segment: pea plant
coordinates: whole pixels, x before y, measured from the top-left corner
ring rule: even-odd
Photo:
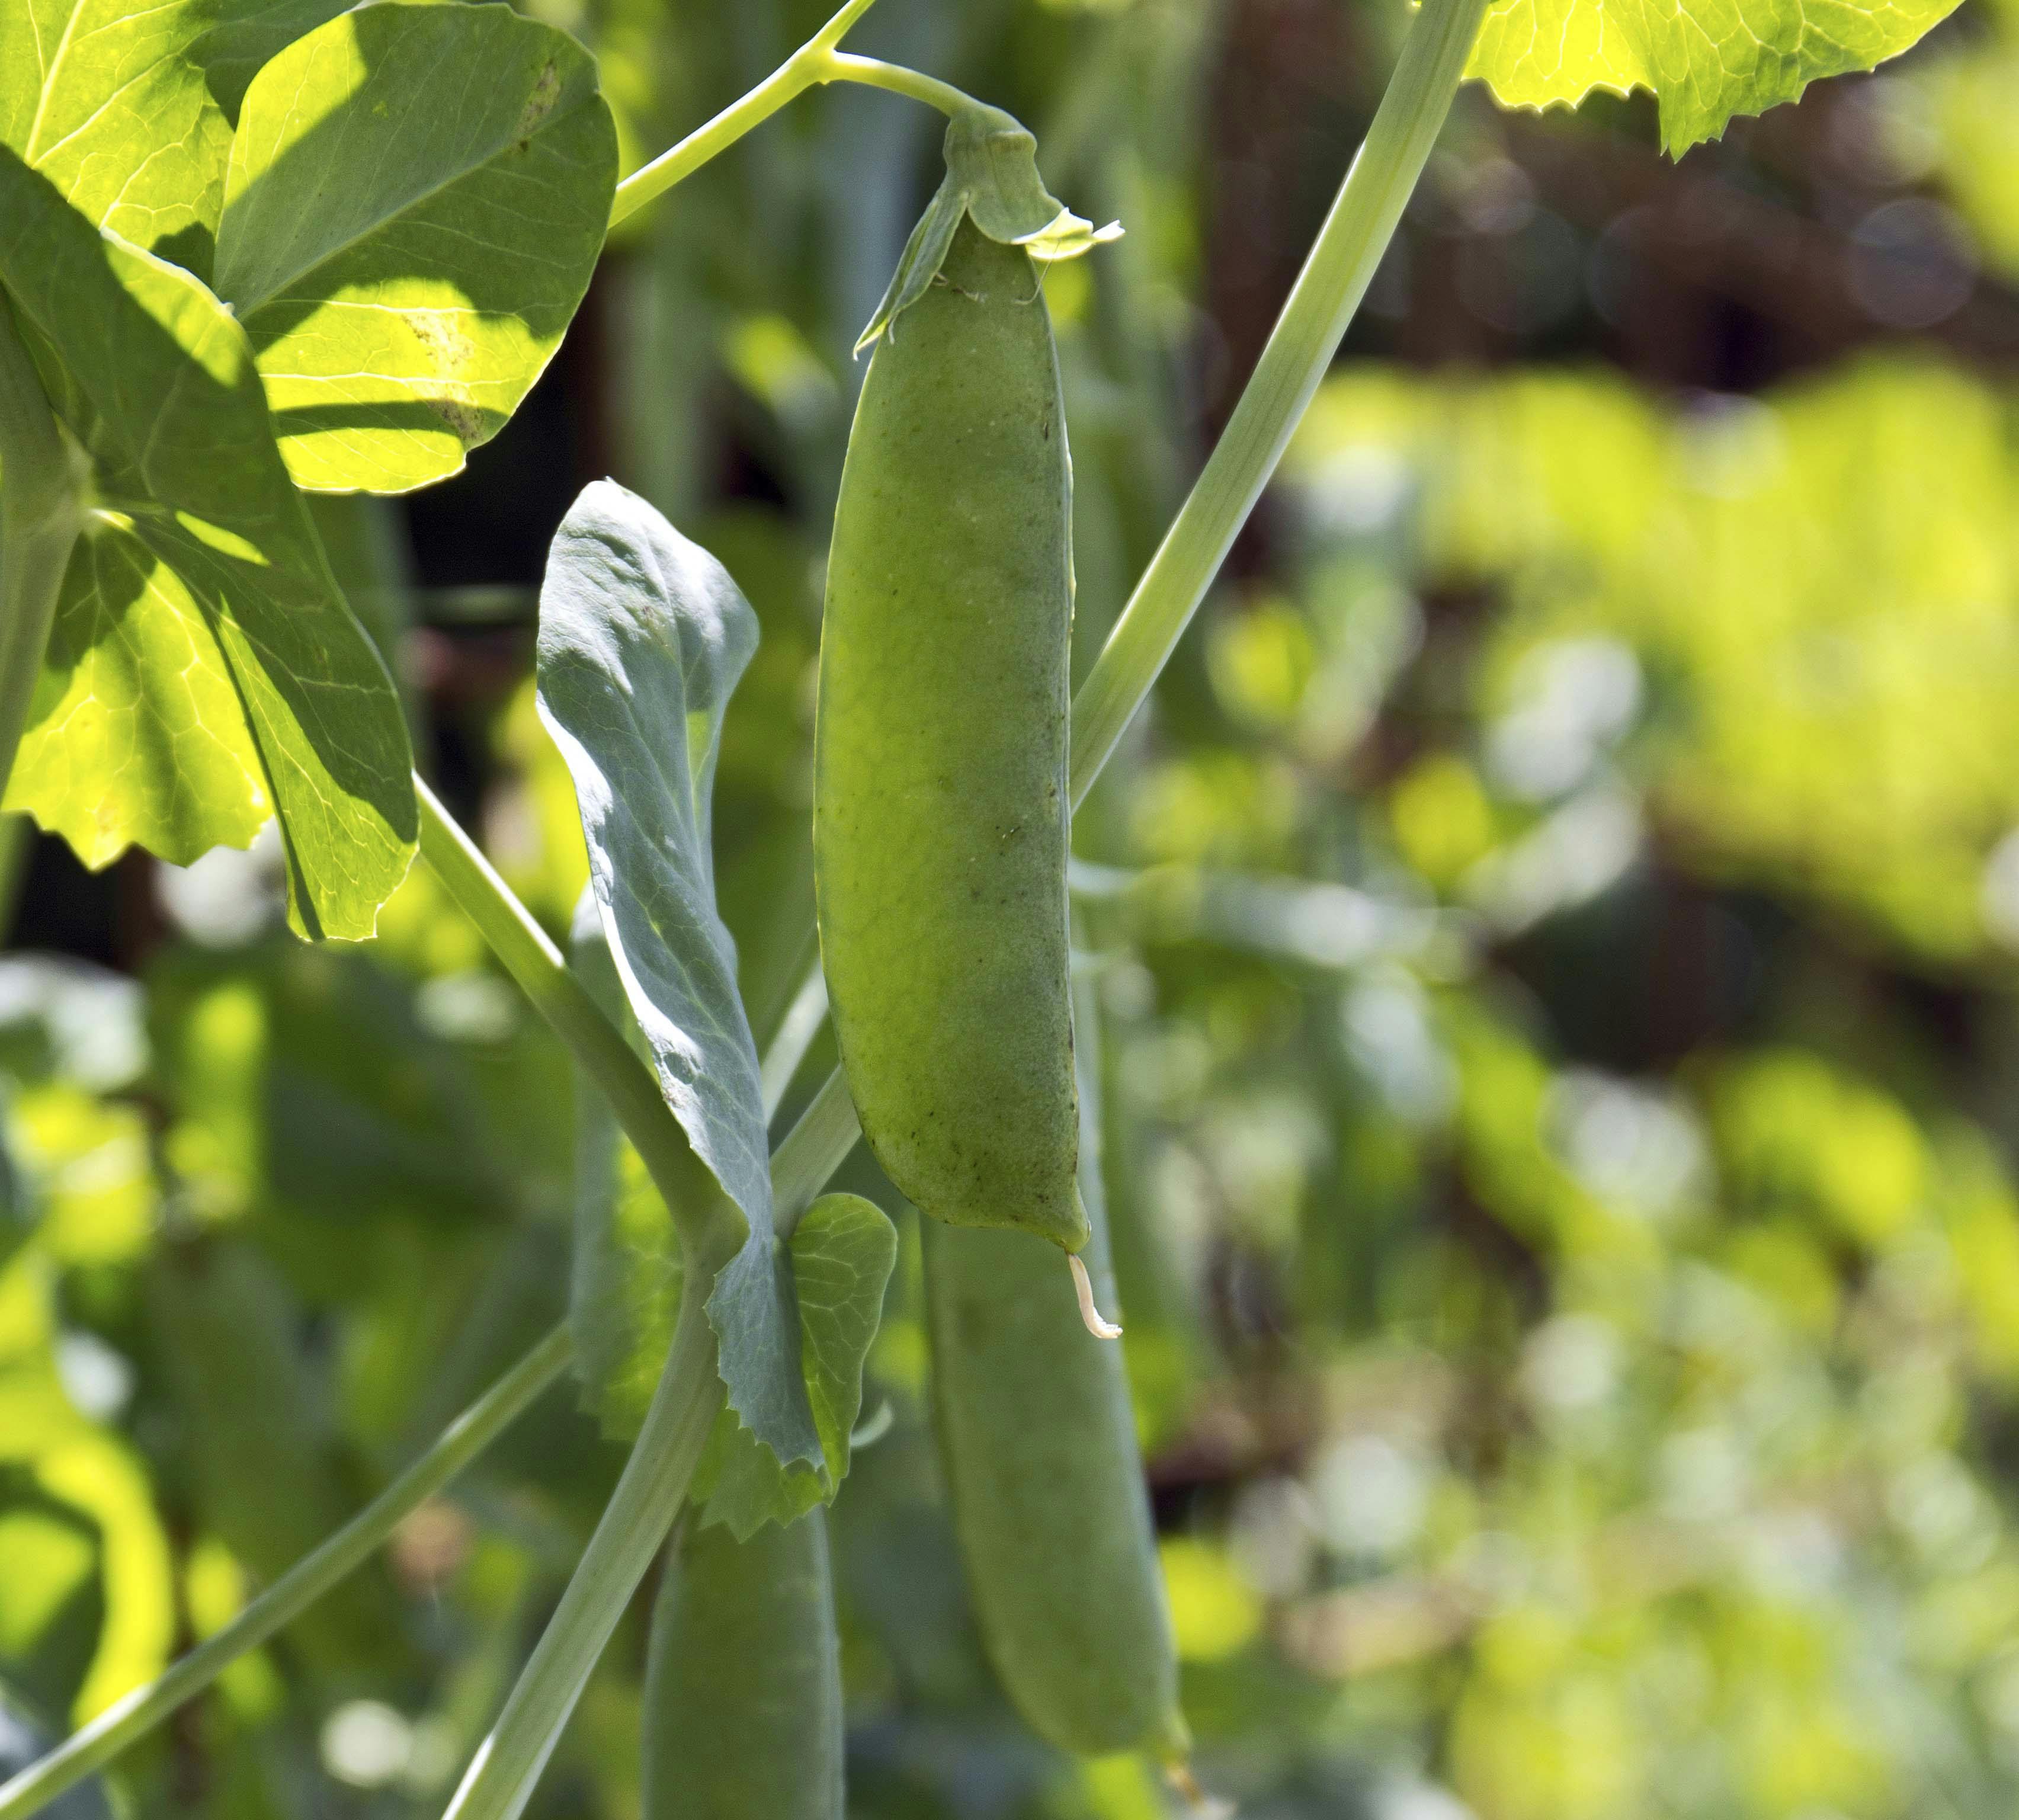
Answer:
[[[1481,77],[1508,106],[1573,105],[1594,89],[1651,90],[1672,154],[1833,73],[1869,68],[1910,46],[1951,2],[1423,0],[1379,111],[1230,422],[1076,696],[1070,694],[1071,463],[1043,273],[1114,238],[1051,195],[1020,123],[932,77],[840,48],[872,0],[855,0],[742,100],[619,183],[618,137],[593,58],[565,34],[495,5],[0,0],[0,764],[5,801],[100,867],[134,845],[177,864],[278,823],[292,928],[306,941],[364,941],[418,854],[568,1049],[580,1077],[575,1320],[540,1343],[369,1505],[201,1644],[0,1789],[0,1820],[21,1820],[95,1771],[332,1587],[571,1368],[632,1454],[571,1583],[450,1804],[460,1820],[509,1820],[522,1811],[625,1605],[676,1535],[652,1622],[643,1776],[654,1815],[839,1815],[843,1710],[823,1507],[842,1485],[897,1234],[882,1209],[825,1186],[860,1138],[922,1213],[928,1329],[940,1450],[984,1641],[1005,1689],[1035,1731],[1070,1752],[1148,1752],[1197,1800],[1105,1253],[1091,1017],[1076,1002],[1067,876],[1071,819],[1154,684],[1273,470],[1372,279],[1463,79]],[[407,492],[449,477],[509,419],[554,353],[588,287],[607,234],[810,88],[861,84],[945,114],[944,173],[861,342],[869,357],[835,517],[821,648],[813,834],[821,961],[785,1031],[760,1058],[715,894],[710,801],[725,708],[757,644],[757,619],[726,567],[614,481],[583,491],[553,540],[538,610],[538,706],[573,781],[592,876],[564,953],[419,775],[393,678],[336,583],[304,495]],[[624,1302],[618,1204],[642,1195],[670,1224],[669,1333],[654,1340]],[[774,1149],[767,1129],[829,1002],[842,1064]],[[616,1383],[642,1343],[657,1376],[647,1397]]]

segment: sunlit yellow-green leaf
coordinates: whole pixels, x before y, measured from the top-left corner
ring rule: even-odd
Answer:
[[[93,506],[71,565],[7,802],[67,838],[89,865],[103,865],[132,843],[183,864],[216,844],[244,846],[263,821],[277,814],[288,854],[291,921],[305,934],[364,939],[411,860],[417,824],[404,716],[383,662],[346,607],[275,444],[249,343],[228,310],[190,274],[92,227],[11,151],[0,147],[0,276],[27,327],[57,408],[92,459]]]
[[[495,436],[546,366],[584,292],[601,247],[615,179],[616,133],[590,57],[571,38],[502,7],[409,5],[391,0],[335,18],[275,56],[248,89],[234,141],[217,248],[216,288],[249,334],[290,472],[303,488],[400,493],[456,472],[469,449]]]
[[[1722,132],[1731,118],[1796,100],[1813,80],[1871,68],[1908,49],[1955,7],[1956,0],[1835,0],[1821,5],[1796,0],[1499,0],[1485,16],[1467,74],[1485,81],[1503,106],[1537,108],[1576,104],[1594,90],[1651,89],[1658,98],[1663,145],[1673,155]]]

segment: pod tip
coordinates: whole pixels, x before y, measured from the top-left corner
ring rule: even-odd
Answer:
[[[1067,1253],[1067,1260],[1073,1279],[1082,1321],[1088,1331],[1099,1340],[1113,1340],[1120,1337],[1123,1329],[1103,1318],[1096,1306],[1092,1284],[1084,1264],[1076,1254]]]
[[[1168,1785],[1184,1804],[1193,1820],[1231,1820],[1237,1811],[1234,1802],[1208,1794],[1194,1776],[1187,1763],[1168,1764],[1164,1772]]]

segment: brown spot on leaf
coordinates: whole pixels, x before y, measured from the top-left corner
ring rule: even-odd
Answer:
[[[483,414],[477,408],[455,399],[439,397],[428,400],[429,406],[466,447],[473,445],[482,438],[484,426]]]
[[[552,111],[558,99],[561,83],[556,62],[550,58],[542,65],[512,136],[524,143]]]

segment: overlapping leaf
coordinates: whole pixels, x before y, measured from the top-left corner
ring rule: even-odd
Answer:
[[[408,5],[390,1],[333,19],[274,57],[247,90],[234,140],[217,245],[216,288],[247,327],[267,390],[283,453],[298,484],[321,491],[403,491],[455,473],[469,449],[495,435],[546,365],[585,292],[603,241],[617,169],[614,125],[589,55],[565,34],[498,6]]]
[[[343,0],[170,0],[165,5],[136,7],[127,0],[0,0],[0,140],[44,175],[88,218],[206,277],[221,207],[233,119],[247,84],[260,63],[291,39],[341,10]]]
[[[717,745],[727,699],[756,646],[757,619],[725,570],[636,496],[611,482],[585,488],[556,535],[542,593],[538,662],[539,708],[575,781],[600,923],[630,1010],[642,1031],[662,1092],[694,1147],[745,1219],[747,1242],[719,1277],[708,1304],[730,1407],[784,1463],[820,1459],[819,1436],[801,1378],[790,1272],[774,1231],[768,1147],[756,1048],[737,986],[734,945],[715,907],[709,806]]]
[[[1869,69],[1907,49],[1956,7],[1952,0],[1500,0],[1487,12],[1467,73],[1485,81],[1503,106],[1537,108],[1577,103],[1597,89],[1622,94],[1641,87],[1658,96],[1663,145],[1673,156],[1722,132],[1731,119],[1797,99],[1811,82],[1836,74]]]
[[[0,272],[60,413],[92,459],[94,504],[64,583],[48,658],[6,802],[67,838],[88,865],[103,865],[133,843],[181,863],[216,844],[241,845],[277,813],[288,854],[291,921],[303,934],[364,939],[411,858],[417,825],[404,723],[385,665],[345,606],[274,441],[263,395],[243,329],[203,285],[187,273],[89,225],[45,177],[0,147]]]

